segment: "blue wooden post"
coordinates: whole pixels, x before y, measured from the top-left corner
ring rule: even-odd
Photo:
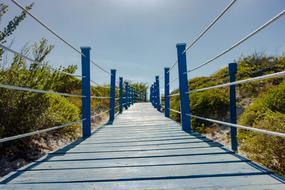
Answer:
[[[127,81],[125,84],[126,88],[125,86],[125,105],[126,107],[124,108],[128,109],[130,105],[129,102],[129,86]]]
[[[130,94],[131,100],[131,104],[132,106],[134,101],[133,98],[133,92],[134,94],[133,88],[130,88],[131,96]]]
[[[161,111],[160,96],[160,89],[159,80],[159,76],[156,76],[156,87],[157,93],[156,91],[157,99],[156,97],[157,103],[157,110],[160,111]]]
[[[153,106],[153,85],[151,85],[150,90],[150,101]]]
[[[131,89],[132,95],[132,106],[134,103],[134,89],[133,88]]]
[[[140,91],[139,94],[139,101],[142,102],[142,91]]]
[[[164,113],[165,113],[165,117],[168,117],[169,119],[170,115],[170,104],[169,89],[169,68],[165,68],[164,71],[165,80],[164,83],[165,84],[164,87],[165,104],[165,108]]]
[[[230,88],[230,122],[234,124],[238,123],[237,122],[236,105],[236,94],[235,85],[231,85]],[[238,150],[237,134],[237,130],[235,127],[231,127],[231,147],[233,151],[237,152]],[[236,78],[237,68],[237,64],[235,63],[230,63],[228,66],[229,72],[230,82],[235,82]]]
[[[145,102],[147,102],[147,90],[145,90],[144,101]]]
[[[156,100],[157,102],[156,97],[156,82],[154,82],[153,87],[153,100],[154,108],[156,108],[157,110],[157,105]]]
[[[122,113],[123,109],[123,79],[121,76],[119,79],[119,113]]]
[[[134,89],[130,88],[130,102],[132,106],[133,104],[133,90]]]
[[[109,118],[110,116],[109,120],[111,123],[114,119],[115,113],[115,91],[116,85],[115,87],[116,83],[116,70],[112,69],[111,72],[110,90],[110,105]]]
[[[153,103],[153,107],[156,108],[156,104],[155,93],[155,83],[153,83],[153,94],[152,92],[153,96],[152,94]]]
[[[184,43],[180,43],[176,45],[177,49],[178,65],[179,84],[180,98],[180,105],[181,115],[182,129],[185,131],[192,131],[191,126],[191,119],[189,115],[190,113],[190,104],[189,95],[187,94],[188,90],[188,85],[187,70],[186,53],[184,52],[185,50],[186,44]]]
[[[90,87],[90,52],[91,48],[89,47],[81,47],[82,57],[81,55],[82,73],[82,83],[82,116],[83,120],[82,125],[82,132],[83,138],[87,138],[88,137],[91,135],[91,106]]]

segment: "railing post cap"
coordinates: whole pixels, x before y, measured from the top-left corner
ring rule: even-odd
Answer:
[[[229,74],[236,74],[237,72],[237,63],[229,63],[228,68],[229,70]]]
[[[176,47],[180,47],[184,46],[185,48],[186,44],[187,43],[178,43],[177,42]]]
[[[85,46],[79,48],[82,50],[91,50],[91,47]]]

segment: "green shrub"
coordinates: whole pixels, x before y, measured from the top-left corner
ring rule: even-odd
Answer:
[[[80,109],[73,104],[65,98],[61,96],[57,95],[45,95],[45,99],[47,100],[47,106],[42,115],[39,119],[41,119],[42,123],[42,126],[46,126],[47,127],[59,125],[76,121],[80,119]],[[68,136],[74,138],[79,137],[79,128],[78,124],[77,126],[65,127],[55,132],[58,133],[62,136]]]
[[[224,120],[225,115],[226,116],[229,109],[229,96],[226,90],[222,89],[211,89],[213,90],[204,91],[196,93],[191,94],[190,97],[190,104],[191,114],[220,120]],[[213,123],[208,122],[192,118],[191,125],[192,127],[195,131],[204,132],[205,128],[213,124]]]
[[[240,124],[257,128],[285,133],[285,81],[283,83],[275,87],[260,95],[245,111],[241,116],[239,120]],[[285,176],[285,141],[283,138],[270,136],[253,132],[243,130],[239,130],[239,137],[240,149],[246,153],[249,158],[254,160],[279,173]]]
[[[79,120],[80,116],[80,110],[68,99],[62,96],[43,94],[0,88],[0,138],[12,136],[52,127],[63,124]],[[41,64],[37,63],[33,63],[29,64],[23,59],[18,56],[14,56],[11,64],[5,67],[1,64],[0,75],[0,83],[5,84],[27,87],[36,89],[56,91],[71,93],[71,91],[77,91],[78,83],[78,79],[71,76],[62,75],[59,70],[54,71],[43,61],[48,53],[52,50],[53,46],[47,45],[47,40],[43,39],[38,43],[36,43],[32,46],[33,54],[36,60],[41,61]],[[35,137],[31,137],[5,143],[4,149],[1,146],[1,155],[6,156],[10,151],[12,155],[19,150],[24,155],[32,146],[31,140]],[[72,127],[69,127],[50,133],[72,138],[78,137],[78,130],[76,126]],[[62,70],[70,70],[75,72],[75,68],[74,65]],[[29,50],[25,48],[24,52],[28,52]]]

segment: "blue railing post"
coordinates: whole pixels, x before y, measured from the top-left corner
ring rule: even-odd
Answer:
[[[144,101],[145,102],[147,102],[147,90],[145,90]]]
[[[119,113],[122,113],[123,109],[123,79],[121,76],[119,79]]]
[[[132,89],[132,106],[134,103],[134,94],[135,92],[133,88]]]
[[[82,116],[83,120],[82,125],[82,132],[83,138],[86,138],[90,136],[91,134],[91,100],[90,93],[91,95],[90,88],[90,52],[91,48],[89,47],[81,47],[82,57],[81,55],[82,73],[82,83]]]
[[[132,106],[134,104],[135,100],[134,101],[135,92],[133,88],[132,89]]]
[[[159,80],[159,76],[157,76],[155,77],[156,81],[156,91],[157,89],[156,93],[157,99],[156,97],[157,103],[157,107],[156,107],[158,111],[161,111],[160,98],[160,89]]]
[[[151,85],[149,92],[150,90],[149,99],[150,103],[152,103],[152,87]]]
[[[180,98],[180,105],[181,115],[182,129],[185,131],[192,131],[191,126],[191,119],[189,115],[190,113],[190,102],[188,92],[188,87],[187,68],[186,55],[185,51],[186,45],[185,43],[180,43],[176,45],[177,49],[178,65],[179,84]]]
[[[158,109],[157,108],[157,98],[156,100],[157,95],[156,84],[156,82],[154,82],[153,87],[153,94],[154,108]]]
[[[236,107],[236,94],[235,85],[231,85],[230,88],[230,122],[234,124],[238,123],[237,122]],[[237,129],[233,127],[231,127],[231,147],[233,151],[237,152],[238,150],[237,133]],[[228,67],[229,71],[230,82],[235,82],[236,78],[237,68],[237,64],[235,63],[230,63]]]
[[[113,122],[115,114],[115,91],[116,85],[115,87],[116,83],[116,70],[112,69],[111,72],[110,90],[110,102],[109,106],[110,104],[109,118],[109,122]]]
[[[130,94],[131,100],[131,104],[132,106],[134,101],[133,98],[134,98],[133,93],[134,93],[133,88],[130,88]]]
[[[150,90],[150,101],[152,105],[154,105],[153,102],[153,85],[151,85]]]
[[[142,102],[142,91],[140,91],[139,94],[139,101]]]
[[[153,107],[156,108],[156,102],[155,89],[155,83],[153,83],[153,97],[152,95],[153,103]]]
[[[165,117],[168,117],[169,119],[170,115],[170,104],[169,89],[169,68],[164,68],[164,75],[165,79],[164,84],[164,94],[165,98],[164,100],[165,104],[165,108],[164,113],[165,113]]]
[[[128,109],[130,105],[129,102],[129,86],[127,81],[125,84],[125,108]]]

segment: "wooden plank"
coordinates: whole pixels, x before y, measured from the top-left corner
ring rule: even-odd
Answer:
[[[285,189],[284,180],[271,172],[238,155],[226,149],[221,145],[210,140],[196,133],[190,134],[183,132],[177,123],[164,117],[162,113],[157,112],[149,103],[137,103],[115,119],[114,124],[100,129],[89,138],[63,149],[50,154],[45,158],[19,170],[13,175],[8,175],[1,180],[0,189],[97,189],[182,189]]]

